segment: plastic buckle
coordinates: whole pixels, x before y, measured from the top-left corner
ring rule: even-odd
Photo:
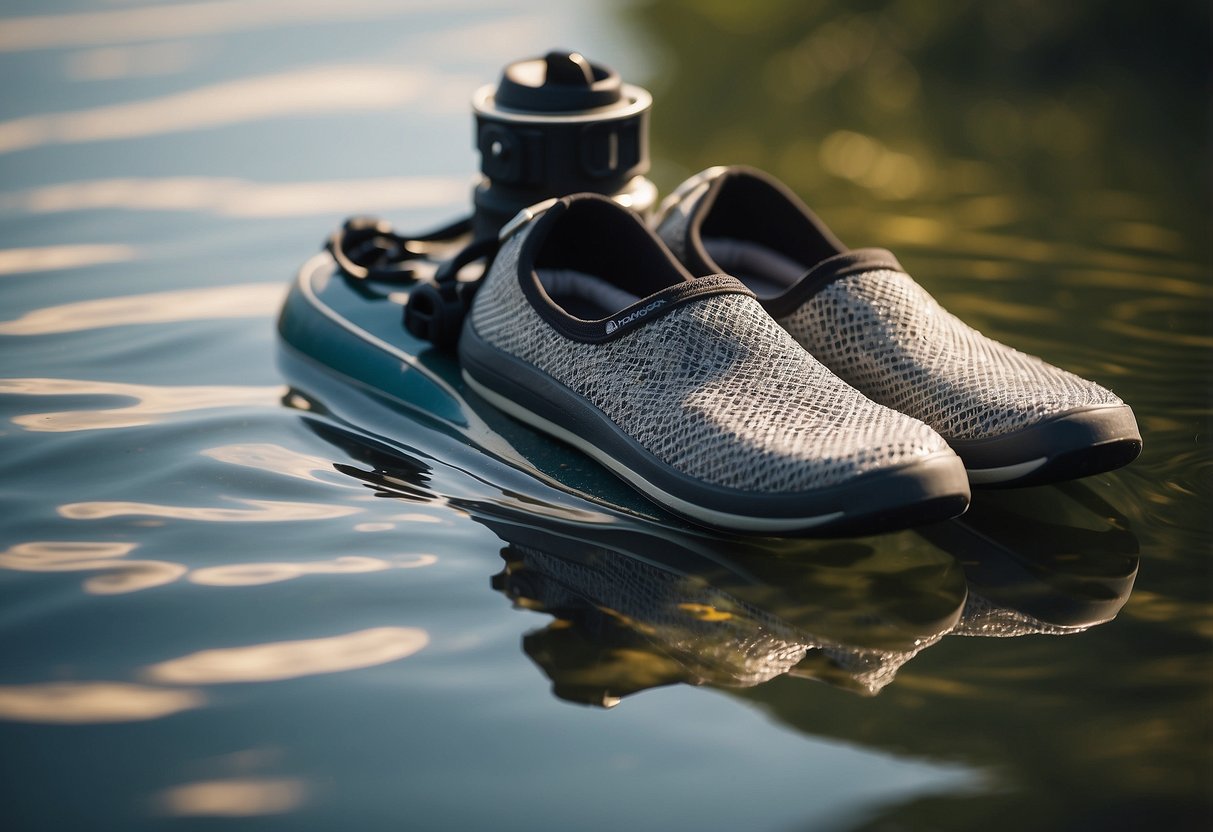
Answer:
[[[450,283],[434,284],[424,282],[411,291],[404,312],[404,326],[414,336],[432,343],[439,348],[449,350],[453,348],[458,341],[467,307],[466,300],[461,296],[458,286]]]
[[[495,238],[488,237],[470,244],[440,266],[435,274],[433,282],[420,284],[410,294],[403,313],[403,324],[410,333],[443,349],[452,350],[460,337],[462,325],[480,281],[459,281],[459,271],[470,263],[495,256],[499,243]]]
[[[503,243],[524,227],[555,205],[558,199],[554,197],[542,201],[519,211],[511,220],[502,227],[498,235],[499,242]]]

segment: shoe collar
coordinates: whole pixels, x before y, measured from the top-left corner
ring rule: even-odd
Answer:
[[[905,269],[890,251],[876,248],[866,248],[847,251],[818,262],[784,292],[771,298],[759,298],[766,312],[777,319],[791,315],[812,297],[835,281],[850,276],[875,271],[889,271],[905,273]]]
[[[516,275],[522,292],[536,312],[559,333],[572,340],[587,343],[598,343],[613,340],[662,317],[683,305],[711,295],[728,294],[755,295],[740,280],[724,274],[695,277],[682,266],[661,241],[635,213],[604,196],[587,193],[544,201],[520,212],[501,232],[501,241],[518,239],[520,248]],[[603,318],[590,320],[574,317],[552,299],[539,279],[536,264],[553,233],[561,233],[560,220],[572,211],[597,211],[594,235],[601,234],[613,242],[605,252],[626,252],[619,255],[624,267],[630,267],[629,258],[636,257],[640,267],[634,271],[656,278],[650,283],[640,282],[629,286],[623,281],[636,278],[630,274],[595,274],[640,298],[636,302]],[[618,268],[623,273],[631,268]]]
[[[503,244],[516,234],[521,231],[540,216],[544,214],[558,202],[558,198],[552,197],[522,209],[508,222],[500,230],[498,236],[499,244]]]
[[[790,188],[767,173],[747,166],[716,166],[700,172],[679,186],[662,205],[662,211],[679,210],[688,217],[684,241],[685,260],[688,268],[698,273],[721,272],[722,268],[708,253],[703,243],[704,225],[721,221],[721,211],[733,210],[725,201],[735,197],[739,190],[748,204],[740,213],[744,219],[752,216],[763,217],[762,233],[773,233],[772,249],[787,249],[789,240],[804,247],[794,258],[810,264],[804,275],[785,291],[772,298],[759,298],[765,309],[776,318],[792,313],[817,292],[841,277],[876,270],[906,271],[890,251],[874,248],[849,250]]]
[[[690,177],[683,182],[663,200],[658,209],[657,218],[658,223],[670,212],[681,205],[689,208],[693,205],[713,181],[731,170],[726,166],[712,166]]]

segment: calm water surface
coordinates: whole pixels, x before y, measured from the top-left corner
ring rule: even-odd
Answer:
[[[1210,821],[1213,763],[1210,587],[1208,9],[1196,2],[1140,12],[1123,3],[645,3],[612,9],[576,3],[211,0],[181,4],[8,2],[0,26],[0,720],[0,826],[14,830],[185,828],[320,829],[1204,829]],[[990,334],[1113,387],[1139,414],[1146,450],[1131,468],[1067,486],[978,494],[964,520],[914,532],[839,541],[726,540],[582,500],[460,448],[445,434],[335,379],[281,365],[274,321],[291,274],[345,214],[379,212],[406,229],[426,227],[466,211],[473,157],[468,98],[509,60],[560,44],[578,48],[654,91],[654,177],[664,190],[705,165],[747,161],[784,176],[850,244],[888,246],[950,308]],[[609,494],[614,482],[588,464],[581,474]]]

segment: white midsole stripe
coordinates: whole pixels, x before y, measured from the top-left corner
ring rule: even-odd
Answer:
[[[1017,479],[1027,475],[1040,468],[1049,460],[1046,456],[1022,463],[1003,467],[979,469],[966,469],[970,482],[976,484],[987,484],[1005,482]]]
[[[496,407],[515,418],[558,438],[593,458],[655,501],[691,518],[713,525],[750,532],[777,532],[807,529],[834,521],[845,516],[843,511],[802,518],[760,518],[711,510],[672,495],[651,483],[640,474],[587,441],[480,384],[464,368],[462,378],[477,394]]]

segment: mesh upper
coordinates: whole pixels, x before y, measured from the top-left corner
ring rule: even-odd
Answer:
[[[785,673],[804,657],[811,645],[777,619],[738,600],[703,581],[661,569],[611,551],[590,547],[582,552],[582,560],[570,560],[529,547],[511,544],[515,550],[525,555],[527,564],[554,583],[543,584],[540,602],[549,610],[567,609],[583,604],[609,610],[666,652],[680,658],[694,675],[716,683],[745,686],[755,685]],[[695,612],[708,609],[718,614],[709,617]]]
[[[540,601],[549,612],[585,604],[607,610],[681,663],[700,680],[731,686],[753,686],[788,672],[811,651],[819,650],[858,688],[873,695],[892,681],[900,666],[943,637],[943,632],[921,640],[912,649],[901,651],[855,646],[824,639],[791,625],[775,615],[743,601],[705,581],[661,569],[610,550],[591,548],[582,551],[583,563],[528,547],[511,544],[516,551],[525,555],[527,565],[551,581],[542,585]]]
[[[1051,624],[1022,612],[999,606],[970,590],[961,619],[951,633],[955,635],[993,637],[1015,637],[1032,634],[1061,635],[1078,633],[1090,628],[1086,626],[1066,626]]]
[[[900,465],[948,448],[940,436],[921,422],[871,402],[798,346],[753,298],[736,294],[706,296],[687,303],[611,341],[591,345],[566,339],[543,320],[522,293],[517,276],[522,233],[510,239],[502,249],[475,299],[469,325],[492,345],[539,368],[592,403],[648,451],[683,474],[714,485],[764,493],[792,493],[831,486],[875,470]]]
[[[809,351],[844,380],[878,402],[926,422],[949,439],[968,439],[1002,435],[1077,408],[1123,402],[1106,389],[984,336],[949,313],[907,274],[889,270],[878,270],[836,279],[780,323]]]

